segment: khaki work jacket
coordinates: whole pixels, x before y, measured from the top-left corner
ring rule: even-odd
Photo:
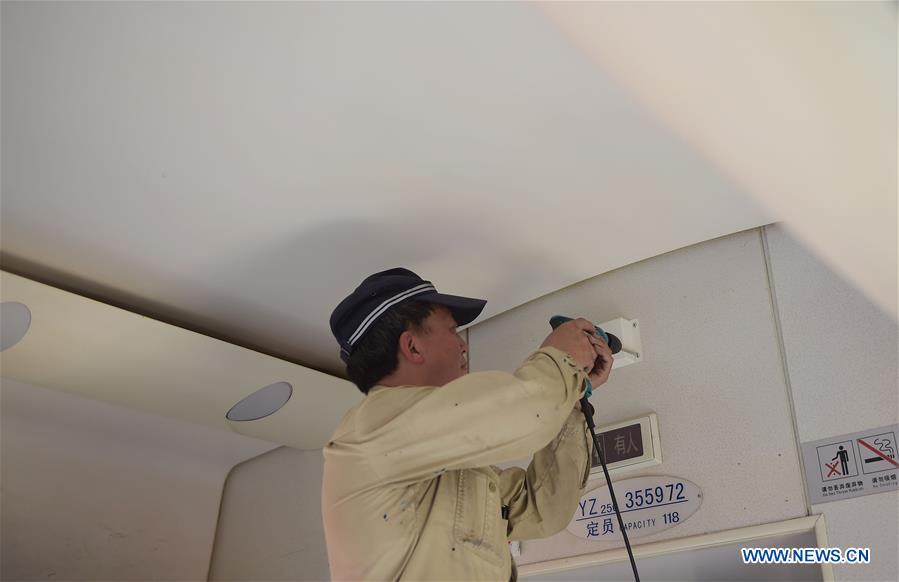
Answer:
[[[571,519],[589,474],[590,445],[582,414],[572,407],[583,394],[585,374],[569,355],[554,348],[542,348],[530,356],[514,373],[492,372],[471,373],[441,387],[376,387],[345,415],[324,451],[322,510],[331,573],[333,580],[513,580],[516,576],[507,541],[547,537],[563,529]],[[516,467],[502,470],[492,465],[529,457],[535,454],[527,470]]]

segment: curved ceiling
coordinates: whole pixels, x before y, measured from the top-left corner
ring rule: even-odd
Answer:
[[[467,3],[2,3],[2,261],[5,269],[332,374],[343,373],[327,323],[331,309],[368,273],[400,265],[414,269],[444,291],[488,298],[484,319],[598,274],[697,242],[784,219],[812,243],[824,239],[823,252],[895,315],[895,144],[882,156],[883,135],[895,135],[895,107],[866,92],[895,84],[895,5],[872,5],[844,18],[821,16],[811,26],[796,9],[783,16],[749,2],[737,13],[690,5]],[[864,169],[873,173],[846,202],[817,204],[815,196],[841,196]],[[859,245],[872,252],[862,272],[851,267]],[[824,252],[838,243],[851,250],[850,256]],[[847,147],[817,148],[824,139]],[[879,23],[893,21],[892,37]],[[820,2],[802,9],[827,11]]]
[[[897,5],[896,1],[871,3],[769,2],[660,3],[624,2],[541,4],[541,8],[588,57],[733,182],[743,187],[761,206],[784,222],[832,267],[894,318],[897,312]]]

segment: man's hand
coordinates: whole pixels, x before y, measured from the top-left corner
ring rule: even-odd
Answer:
[[[600,337],[592,336],[591,341],[597,354],[594,366],[589,373],[589,378],[594,390],[607,381],[609,377],[613,361],[613,356],[610,348]]]
[[[612,366],[613,356],[609,347],[602,339],[594,337],[591,342],[597,354],[594,367],[588,375],[594,391],[608,380]],[[577,410],[582,410],[580,400],[574,405]],[[592,405],[590,413],[592,416]]]
[[[581,318],[560,324],[553,332],[548,335],[540,347],[554,347],[571,355],[577,365],[588,372],[594,369],[598,352],[593,342],[603,343],[601,339],[595,336],[595,326],[588,320]]]

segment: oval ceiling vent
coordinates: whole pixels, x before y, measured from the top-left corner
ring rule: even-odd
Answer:
[[[260,389],[246,397],[232,407],[226,415],[227,419],[234,421],[250,421],[264,418],[274,413],[286,404],[292,394],[292,386],[286,382],[278,382]]]
[[[25,335],[30,328],[31,318],[31,313],[27,306],[18,302],[3,302],[0,306],[0,351],[4,351],[19,342]]]

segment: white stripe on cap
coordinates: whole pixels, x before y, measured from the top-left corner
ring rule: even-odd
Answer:
[[[399,294],[385,301],[381,304],[366,317],[349,339],[348,343],[352,346],[379,316],[392,306],[412,296],[427,292],[436,291],[436,288],[430,284],[422,284]]]

